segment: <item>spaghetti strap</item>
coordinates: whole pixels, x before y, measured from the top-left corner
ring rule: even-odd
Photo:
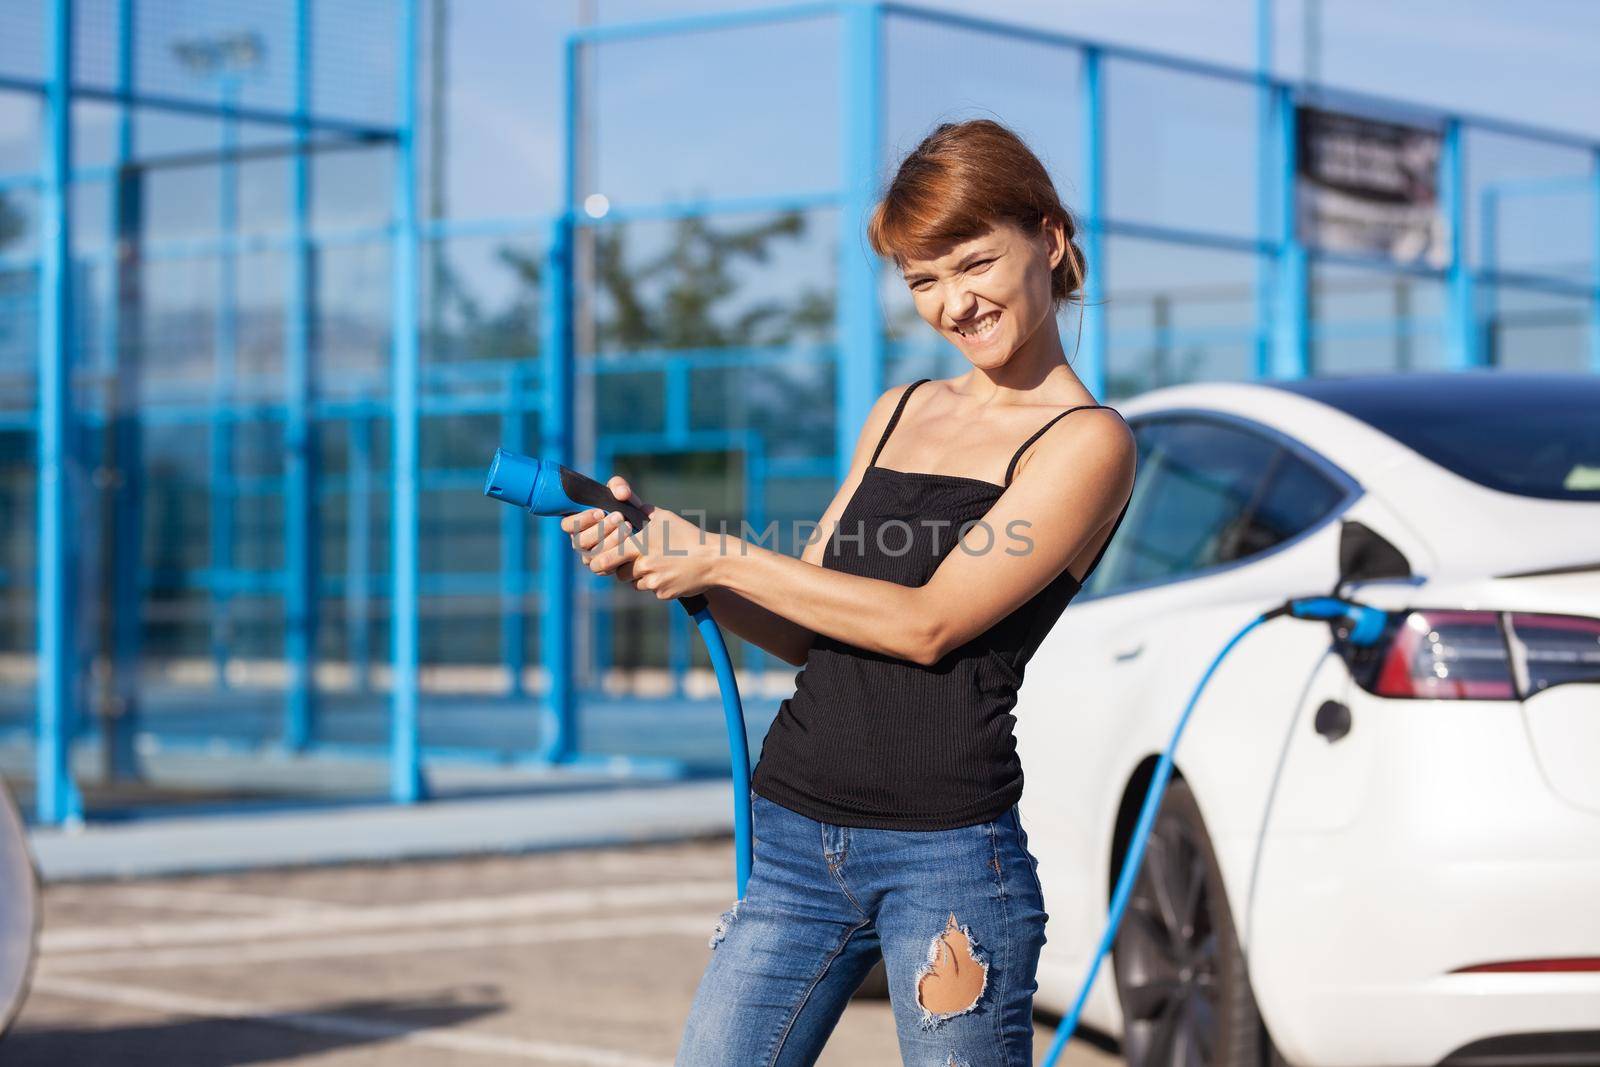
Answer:
[[[909,384],[903,391],[893,413],[880,438],[869,465],[875,465],[882,448],[896,425],[911,392],[920,385],[932,379],[922,378]]]
[[[1003,484],[1008,487],[1010,483],[1017,463],[1024,451],[1053,425],[1066,415],[1074,411],[1086,408],[1106,408],[1110,410],[1116,410],[1108,405],[1100,404],[1086,404],[1075,406],[1057,414],[1035,432],[1015,451],[1007,468]]]

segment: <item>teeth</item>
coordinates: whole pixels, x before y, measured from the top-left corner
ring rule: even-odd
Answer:
[[[998,320],[1000,312],[994,312],[977,321],[972,327],[965,329],[958,328],[958,332],[967,337],[983,337],[990,333]]]

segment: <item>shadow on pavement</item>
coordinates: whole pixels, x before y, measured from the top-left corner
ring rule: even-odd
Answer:
[[[0,1061],[8,1067],[57,1067],[66,1063],[84,1067],[182,1064],[186,1067],[217,1067],[290,1061],[305,1056],[397,1040],[413,1032],[453,1027],[506,1010],[503,1000],[437,996],[424,998],[349,1001],[303,1010],[270,1011],[236,1018],[184,1018],[138,1025],[31,1028],[24,1022],[0,1041]]]

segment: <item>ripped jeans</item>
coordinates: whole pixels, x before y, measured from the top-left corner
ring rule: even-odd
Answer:
[[[697,988],[676,1060],[677,1067],[793,1067],[813,1064],[856,990],[880,956],[884,959],[901,1056],[906,1067],[1032,1067],[1032,1004],[1047,917],[1036,867],[1015,807],[992,821],[949,830],[909,831],[846,827],[816,821],[752,792],[753,864],[745,895],[715,924],[707,967]]]

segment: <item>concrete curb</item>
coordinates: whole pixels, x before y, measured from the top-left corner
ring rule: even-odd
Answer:
[[[29,842],[43,882],[52,883],[207,874],[271,868],[382,862],[669,842],[708,837],[732,837],[733,795],[731,783],[720,780],[660,783],[644,786],[440,800],[408,808],[382,804],[249,813],[155,817],[122,823],[90,823],[75,829],[32,829]]]

